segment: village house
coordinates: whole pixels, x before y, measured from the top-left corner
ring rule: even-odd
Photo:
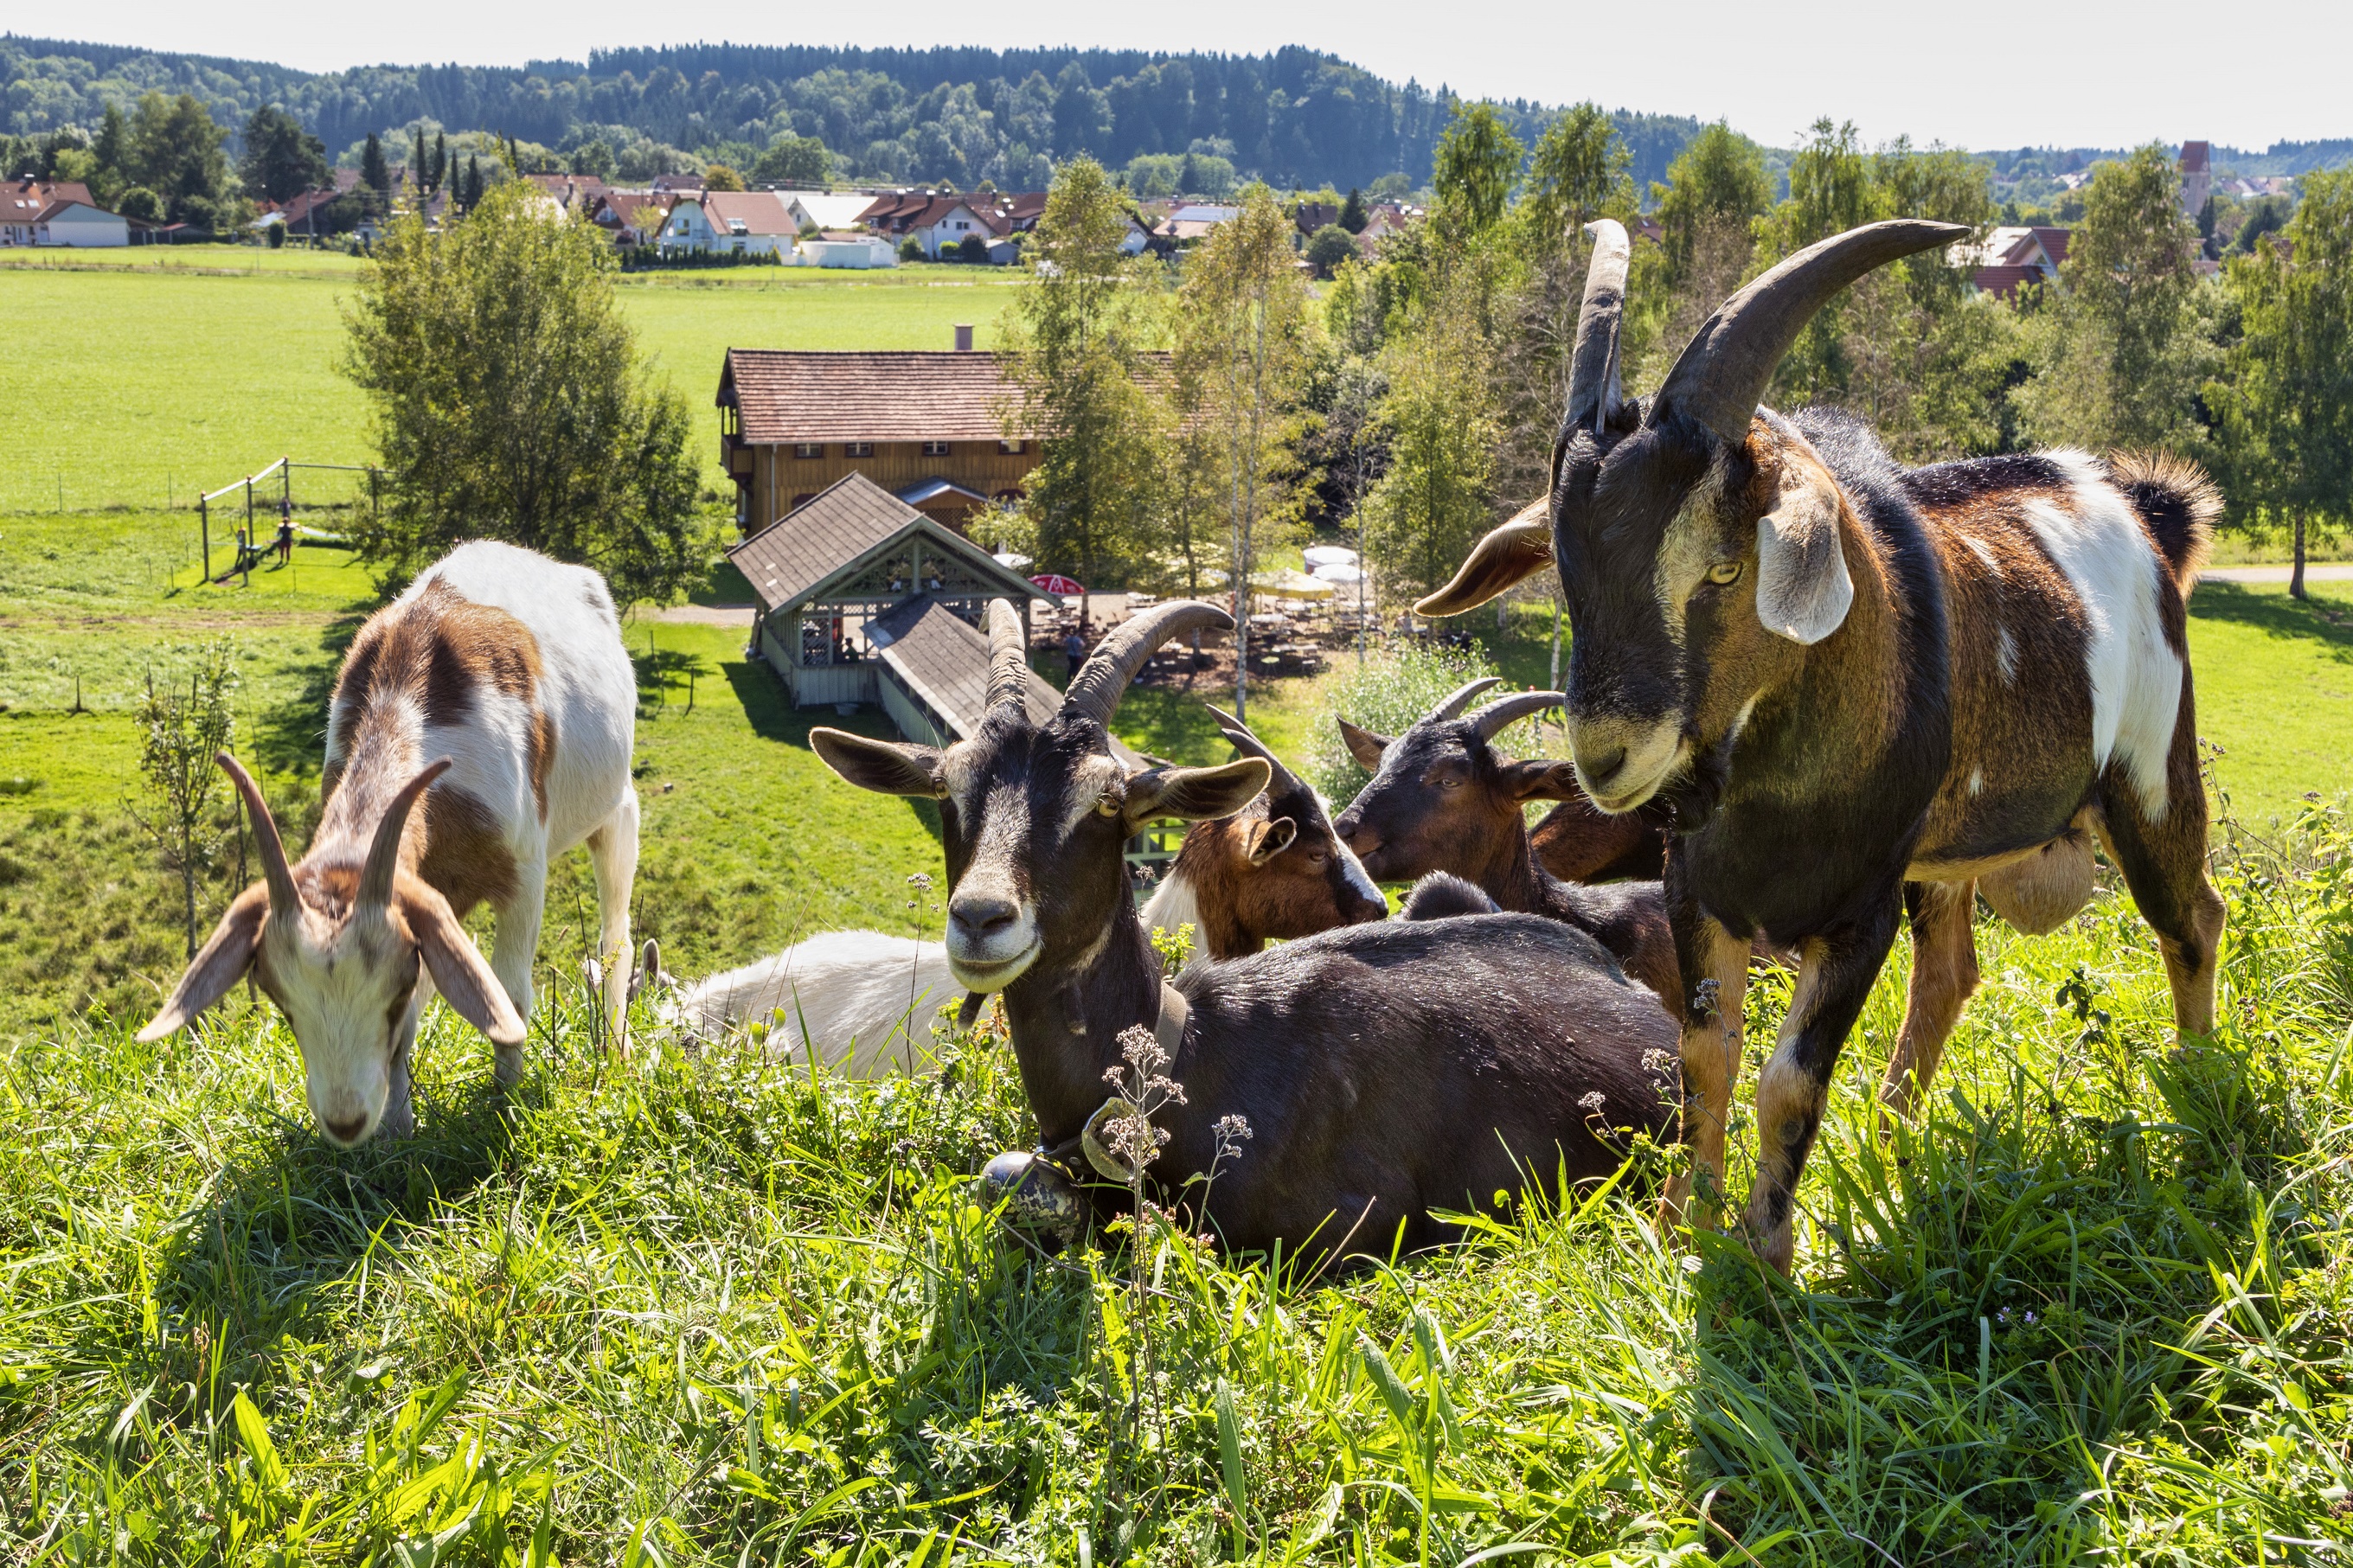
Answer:
[[[1982,244],[1957,244],[1947,253],[1950,265],[1970,268],[1971,282],[1977,289],[2009,300],[2021,287],[2055,284],[2068,250],[2070,229],[2052,226],[2004,226],[1991,229]]]
[[[659,247],[665,255],[685,250],[763,255],[792,252],[802,225],[786,202],[776,192],[710,192],[681,198],[671,209],[661,231]]]
[[[98,206],[85,184],[79,182],[47,182],[26,178],[0,183],[0,246],[51,246],[79,247],[126,247],[130,242],[129,220]]]
[[[843,231],[858,227],[863,213],[873,204],[874,196],[865,193],[837,194],[801,190],[780,190],[774,193],[786,203],[800,230]]]
[[[764,528],[855,472],[952,531],[961,531],[974,512],[993,501],[1017,498],[1039,458],[1035,439],[1006,437],[999,412],[1018,404],[994,355],[970,352],[971,328],[956,328],[956,351],[728,351],[717,393],[723,467],[735,483],[737,525],[747,535]]]
[[[1045,193],[944,195],[923,191],[895,192],[873,199],[859,215],[858,222],[899,242],[913,238],[927,259],[939,260],[943,251],[958,251],[967,240],[977,238],[987,250],[989,261],[1001,265],[1010,263],[1018,252],[1011,238],[1034,228],[1044,209]]]
[[[646,188],[607,188],[589,207],[590,219],[619,246],[627,247],[657,242],[675,197],[666,193]]]

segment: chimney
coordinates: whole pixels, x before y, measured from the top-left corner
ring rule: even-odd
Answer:
[[[970,324],[955,324],[954,328],[954,344],[956,352],[968,353],[974,349],[974,327]]]

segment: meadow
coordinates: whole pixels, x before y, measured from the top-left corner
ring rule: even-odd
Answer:
[[[371,451],[363,399],[336,369],[343,336],[338,301],[351,293],[358,264],[340,255],[224,247],[223,266],[206,268],[170,247],[119,253],[153,262],[58,265],[0,262],[0,312],[41,330],[11,334],[0,347],[0,406],[40,410],[39,442],[16,442],[0,466],[0,513],[178,508],[283,456],[315,463],[364,464]],[[694,417],[693,450],[712,484],[720,484],[715,390],[728,347],[951,349],[955,324],[972,323],[985,349],[1017,287],[997,270],[926,265],[871,275],[781,268],[628,275],[618,293],[642,345],[684,396]],[[255,268],[226,265],[237,258],[255,258]]]
[[[346,552],[314,542],[241,585],[198,584],[193,518],[129,494],[58,515],[23,468],[0,490],[0,1557],[47,1563],[2328,1563],[2353,1551],[2353,1123],[2345,1080],[2353,1043],[2353,584],[2201,585],[2189,627],[2230,924],[2217,1035],[2177,1052],[2156,946],[2114,883],[2063,931],[2032,941],[1979,923],[1985,983],[1957,1033],[1923,1122],[1881,1134],[1871,1097],[1901,1018],[1905,959],[1890,963],[1849,1048],[1803,1190],[1796,1280],[1762,1276],[1735,1241],[1654,1228],[1646,1193],[1672,1152],[1644,1150],[1609,1191],[1542,1194],[1455,1250],[1309,1278],[1147,1224],[1053,1252],[972,1206],[969,1173],[1036,1135],[997,1026],[935,1036],[938,1073],[865,1085],[783,1070],[750,1048],[686,1047],[640,1002],[630,1065],[598,1051],[577,979],[595,901],[584,856],[556,867],[524,1084],[501,1100],[480,1037],[435,1008],[419,1047],[418,1138],[336,1152],[311,1131],[293,1040],[272,1010],[236,993],[203,1033],[145,1047],[128,1038],[183,962],[170,878],[130,817],[138,690],[213,636],[236,640],[238,739],[298,844],[311,826],[327,685],[377,587]],[[936,934],[941,860],[933,811],[833,781],[737,629],[633,619],[645,844],[634,915],[688,975],[839,925]],[[0,296],[45,331],[0,346],[0,397],[59,432],[151,482],[243,450],[357,457],[365,435],[332,364],[338,276],[155,265],[142,271],[0,267]],[[722,274],[625,281],[624,300],[677,376],[733,342],[933,346],[1001,284],[821,281],[749,287]],[[1119,711],[1131,742],[1187,763],[1226,757],[1195,690],[1139,684]],[[1293,759],[1322,746],[1354,661],[1325,678],[1253,689],[1253,723]],[[1532,604],[1482,635],[1482,655],[1519,685],[1547,675],[1549,617]],[[253,871],[232,829],[201,884],[206,921]],[[1789,996],[1772,973],[1748,994],[1751,1079]],[[118,410],[63,367],[97,363]],[[702,602],[740,591],[715,566]]]

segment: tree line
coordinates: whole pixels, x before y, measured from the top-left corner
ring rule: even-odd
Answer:
[[[317,75],[272,65],[121,47],[0,37],[0,130],[25,136],[96,124],[107,103],[134,103],[147,90],[190,94],[229,125],[270,104],[289,111],[341,159],[373,131],[475,126],[546,148],[569,170],[575,154],[601,147],[606,163],[575,170],[632,183],[718,161],[740,169],[786,136],[822,142],[831,173],[844,179],[1042,189],[1056,163],[1082,153],[1115,168],[1140,155],[1219,156],[1278,185],[1367,184],[1381,174],[1425,170],[1455,101],[1445,90],[1387,81],[1329,54],[1298,47],[1256,56],[1098,50],[860,49],[717,45],[596,53],[585,65],[368,67]],[[1618,111],[1617,120],[1642,178],[1656,177],[1699,124],[1694,119]],[[1551,110],[1525,101],[1502,107],[1521,135],[1534,134]]]

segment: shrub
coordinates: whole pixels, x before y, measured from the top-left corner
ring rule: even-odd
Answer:
[[[926,258],[919,240],[912,236],[902,240],[899,247],[899,256],[902,262],[920,262]]]
[[[988,258],[987,242],[979,236],[966,236],[955,249],[959,260],[973,264],[985,264]]]
[[[1356,258],[1358,253],[1355,238],[1347,230],[1335,223],[1320,227],[1308,241],[1304,255],[1322,277],[1329,277],[1339,265]]]
[[[1406,644],[1383,647],[1368,654],[1361,668],[1347,664],[1345,674],[1325,687],[1326,712],[1368,730],[1393,736],[1403,731],[1453,690],[1472,679],[1498,673],[1480,650]],[[1306,772],[1310,782],[1336,807],[1353,798],[1371,777],[1348,753],[1335,722],[1318,723],[1314,750]]]

